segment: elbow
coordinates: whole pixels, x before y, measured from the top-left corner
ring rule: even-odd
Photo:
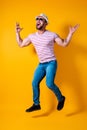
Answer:
[[[62,45],[63,47],[67,47],[68,46],[68,42],[64,42]]]
[[[23,43],[24,42],[18,42],[19,47],[22,48],[24,46]]]
[[[65,48],[67,46],[64,44],[61,46]]]
[[[20,48],[24,48],[23,47],[22,43],[21,45],[19,45]]]
[[[23,46],[23,45],[19,43],[18,45],[21,49]]]
[[[24,46],[23,41],[24,40],[19,40],[21,41],[17,41],[20,48],[22,48]]]
[[[62,39],[62,40],[63,41],[58,44],[63,47],[67,47],[68,43],[66,40]]]
[[[66,46],[67,48],[67,44],[63,43],[61,46],[65,48]]]
[[[68,46],[69,45],[65,44],[63,46],[64,48]]]

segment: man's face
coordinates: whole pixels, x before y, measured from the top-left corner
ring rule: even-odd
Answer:
[[[41,30],[45,29],[45,28],[47,24],[44,18],[40,16],[39,15],[36,19],[36,28],[37,30]]]

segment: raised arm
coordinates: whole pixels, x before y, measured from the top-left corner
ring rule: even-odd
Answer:
[[[19,23],[16,23],[16,39],[19,46],[22,47],[28,46],[31,42],[29,38],[22,39],[20,35],[20,33],[23,28],[20,28],[20,27]]]
[[[72,36],[77,29],[78,29],[79,25],[78,23],[77,25],[76,25],[73,27],[70,26],[69,28],[69,32],[66,38],[64,39],[63,39],[59,37],[56,38],[55,41],[58,45],[65,47],[69,44],[72,37]]]

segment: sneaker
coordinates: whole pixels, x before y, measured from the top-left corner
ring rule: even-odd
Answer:
[[[65,97],[66,96],[62,96],[62,100],[60,101],[59,102],[57,108],[57,110],[60,110],[64,107]]]
[[[39,110],[41,109],[40,105],[37,105],[33,104],[30,108],[26,109],[26,112],[30,112],[34,111]]]

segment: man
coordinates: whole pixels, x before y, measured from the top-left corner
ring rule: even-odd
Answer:
[[[18,23],[16,23],[16,37],[18,44],[20,47],[24,47],[30,45],[31,42],[35,48],[37,54],[39,59],[39,64],[34,74],[33,83],[32,81],[33,91],[33,100],[34,104],[25,111],[27,112],[31,112],[36,110],[40,110],[41,109],[39,97],[40,97],[40,90],[39,85],[43,78],[46,76],[46,84],[50,90],[52,90],[56,96],[58,101],[57,110],[61,110],[63,108],[65,100],[65,96],[63,96],[61,92],[54,82],[55,76],[56,75],[57,63],[56,58],[54,54],[54,45],[55,41],[58,45],[65,47],[68,45],[74,32],[76,31],[79,25],[77,24],[76,26],[72,27],[69,28],[69,32],[67,37],[64,39],[60,38],[60,36],[55,33],[51,32],[45,29],[48,24],[48,19],[46,15],[45,14],[41,14],[36,17],[36,26],[37,32],[34,33],[29,35],[27,38],[23,39],[21,38],[20,33],[22,29]]]

